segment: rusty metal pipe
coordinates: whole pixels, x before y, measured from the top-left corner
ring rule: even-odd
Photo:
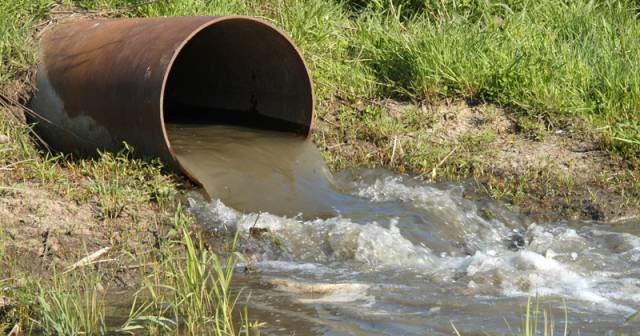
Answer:
[[[121,149],[124,141],[133,146],[138,156],[161,158],[170,169],[182,171],[195,180],[180,164],[173,150],[164,123],[174,121],[229,122],[266,127],[309,135],[313,121],[314,101],[311,79],[300,53],[289,38],[270,24],[251,17],[230,16],[226,17],[184,17],[90,20],[62,23],[44,33],[40,43],[41,59],[37,77],[37,91],[28,106],[38,114],[36,131],[53,149],[93,156],[97,149],[113,151]]]

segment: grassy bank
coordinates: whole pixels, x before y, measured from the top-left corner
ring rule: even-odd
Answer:
[[[45,272],[23,273],[12,257],[4,248],[16,246],[6,237],[1,237],[0,267],[3,266],[0,294],[0,333],[58,335],[121,335],[139,333],[151,335],[173,333],[177,334],[229,336],[234,335],[259,335],[260,321],[251,321],[238,293],[233,295],[231,285],[239,255],[233,251],[234,245],[230,246],[229,254],[222,259],[204,247],[202,236],[189,230],[189,220],[178,208],[167,224],[171,227],[154,250],[146,246],[130,249],[113,247],[109,250],[103,248],[82,258],[72,265],[63,268],[51,267]],[[123,272],[133,272],[139,284],[127,289],[117,288]],[[127,296],[124,306],[114,312],[114,292],[124,292]],[[12,266],[13,272],[7,272],[7,266]],[[127,261],[135,263],[131,265],[121,264]]]
[[[640,46],[635,37],[640,31],[635,2],[620,1],[411,1],[331,1],[309,0],[248,1],[244,0],[220,1],[191,0],[146,2],[115,0],[82,0],[73,3],[82,8],[118,16],[211,15],[240,14],[258,16],[275,24],[289,34],[301,49],[312,71],[317,92],[318,119],[315,140],[334,169],[346,169],[359,166],[385,167],[435,180],[475,180],[480,189],[517,206],[542,220],[561,217],[586,218],[604,220],[634,215],[639,203],[638,171],[640,154],[640,88],[637,74]],[[462,120],[465,108],[480,110],[465,126],[447,121]],[[508,152],[506,144],[516,142],[525,149]],[[547,147],[563,149],[545,158]],[[574,163],[584,161],[590,168],[576,167]],[[452,135],[446,128],[457,128],[462,130]],[[389,100],[404,108],[390,108]],[[511,167],[504,162],[518,162]],[[497,120],[507,126],[494,125]]]
[[[79,5],[93,9],[125,9],[124,15],[143,16],[244,14],[262,16],[287,31],[304,52],[312,68],[321,102],[336,97],[355,100],[387,97],[417,101],[434,100],[451,97],[491,103],[513,110],[519,120],[518,126],[533,136],[544,136],[544,131],[570,127],[574,117],[582,118],[605,137],[606,145],[611,151],[627,158],[637,158],[640,146],[640,80],[636,74],[640,68],[640,43],[636,38],[640,32],[636,3],[629,1],[493,1],[489,0],[455,1],[378,0],[369,2],[349,1],[292,0],[288,1],[198,1],[160,1],[149,5],[135,6],[135,1],[109,0],[80,0]]]
[[[301,49],[313,75],[318,101],[318,124],[314,139],[335,170],[362,166],[385,167],[436,181],[472,179],[479,190],[536,214],[604,220],[636,214],[640,206],[640,50],[637,2],[603,1],[377,0],[373,1],[285,0],[211,0],[137,1],[114,0],[0,0],[0,135],[4,136],[0,149],[0,298],[10,297],[10,304],[0,304],[0,331],[37,329],[46,333],[129,331],[142,327],[158,330],[182,328],[195,334],[206,328],[227,335],[258,326],[231,320],[234,303],[228,289],[233,264],[226,265],[190,234],[177,202],[183,178],[163,173],[160,163],[132,159],[130,147],[119,154],[101,153],[97,159],[73,160],[66,156],[46,153],[22,121],[20,104],[26,101],[37,55],[34,45],[36,32],[45,27],[53,16],[73,12],[104,16],[215,15],[240,14],[260,16],[285,30]],[[105,322],[105,297],[113,283],[129,282],[141,292],[130,313],[114,325]],[[66,272],[72,264],[108,246],[109,252],[83,266]]]
[[[148,2],[117,0],[67,0],[65,4],[127,16],[215,15],[240,14],[260,16],[283,28],[302,49],[312,69],[320,103],[338,98],[356,101],[390,98],[419,102],[455,98],[493,104],[513,111],[521,130],[535,137],[544,137],[546,131],[571,127],[577,116],[604,136],[604,144],[611,152],[636,161],[640,148],[640,80],[636,74],[640,66],[640,44],[635,37],[640,33],[636,3],[623,1],[489,1],[429,1],[401,0],[393,2],[381,0],[371,2],[310,0],[248,1],[243,0],[221,1],[185,0]],[[53,0],[22,0],[2,3],[1,8],[0,83],[5,83],[31,67],[36,60],[31,37],[34,27],[54,4]]]

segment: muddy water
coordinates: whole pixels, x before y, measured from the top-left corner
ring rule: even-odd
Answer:
[[[521,326],[527,296],[536,295],[553,316],[558,332],[563,329],[565,300],[572,334],[604,335],[619,331],[625,334],[640,331],[640,321],[625,322],[625,318],[640,307],[640,223],[636,220],[623,223],[571,222],[536,223],[515,214],[487,199],[469,199],[462,184],[437,185],[379,170],[366,170],[329,176],[311,144],[297,138],[288,138],[282,148],[291,147],[292,151],[278,150],[277,158],[308,160],[292,166],[276,160],[269,161],[239,152],[249,148],[267,156],[274,155],[273,146],[263,146],[241,136],[242,145],[229,144],[222,156],[203,142],[199,146],[218,160],[197,172],[215,171],[211,180],[220,183],[235,179],[231,196],[221,193],[207,200],[198,193],[189,195],[189,211],[208,229],[236,227],[248,237],[251,229],[262,228],[269,231],[261,237],[248,240],[242,248],[250,252],[245,271],[237,275],[238,284],[250,288],[252,317],[268,322],[267,335],[452,335],[452,323],[465,335],[487,332],[494,334],[514,334]],[[297,194],[296,181],[303,181],[308,189],[292,198],[287,198],[289,190]],[[243,195],[253,191],[253,184],[259,185],[260,194]],[[217,178],[218,174],[239,174],[232,178]],[[241,161],[228,160],[235,155],[245,156]],[[193,130],[191,140],[197,140],[199,131]],[[293,216],[311,210],[312,216]],[[270,136],[249,138],[260,140]],[[277,176],[261,180],[261,176]],[[283,205],[278,200],[292,202]]]
[[[276,214],[290,216],[302,215],[308,218],[323,217],[337,215],[332,205],[339,204],[342,196],[334,191],[330,174],[318,150],[312,142],[294,134],[253,129],[224,125],[206,125],[170,124],[167,131],[172,145],[181,164],[201,182],[208,195],[212,198],[219,199],[229,206],[244,212],[267,211]]]

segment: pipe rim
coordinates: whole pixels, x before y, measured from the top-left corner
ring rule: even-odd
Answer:
[[[164,116],[164,99],[167,82],[175,61],[178,57],[183,49],[194,37],[207,28],[222,22],[235,20],[244,21],[249,21],[267,27],[285,39],[287,43],[291,46],[303,67],[307,75],[309,89],[311,102],[311,119],[305,137],[309,138],[315,125],[315,109],[316,105],[313,81],[308,67],[304,59],[302,52],[288,35],[274,25],[263,20],[249,16],[235,15],[233,16],[212,17],[210,20],[194,29],[181,43],[176,49],[168,63],[163,76],[160,95],[160,112],[160,124],[165,145],[173,161],[177,164],[180,169],[190,180],[200,184],[193,174],[181,164],[171,144],[166,128]]]

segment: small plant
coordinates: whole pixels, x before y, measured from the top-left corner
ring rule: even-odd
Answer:
[[[103,218],[117,218],[128,208],[134,208],[139,205],[154,200],[162,207],[168,205],[176,187],[171,179],[162,174],[162,166],[159,161],[149,163],[139,159],[133,158],[133,148],[124,142],[124,149],[115,154],[108,152],[99,152],[99,160],[83,160],[78,163],[79,170],[89,181],[88,193],[95,197]]]
[[[38,324],[39,329],[46,334],[69,335],[87,334],[92,335],[104,334],[106,330],[105,321],[105,304],[103,295],[98,290],[100,276],[82,273],[68,277],[63,274],[55,276],[51,284],[46,285],[40,284],[39,293],[36,298],[39,313]]]
[[[555,323],[552,316],[548,310],[540,311],[539,303],[540,303],[538,296],[535,297],[535,303],[532,299],[530,295],[527,300],[526,310],[522,318],[521,326],[516,332],[512,332],[512,336],[536,336],[541,335],[548,336],[552,336],[556,335]],[[568,324],[568,311],[565,303],[564,308],[564,324],[559,335],[564,336],[570,335]],[[458,330],[453,322],[450,323],[456,336],[463,336]],[[507,325],[511,331],[511,326],[507,324]]]
[[[196,234],[194,239],[189,229],[189,221],[179,206],[173,219],[174,229],[180,239],[172,243],[183,248],[181,254],[170,252],[164,254],[165,258],[161,263],[154,266],[149,280],[145,281],[146,290],[150,293],[155,307],[159,308],[161,315],[171,315],[178,328],[184,329],[190,334],[205,334],[219,336],[227,336],[244,334],[248,335],[252,334],[257,335],[262,324],[258,322],[250,322],[246,308],[240,315],[242,322],[237,324],[233,315],[237,313],[238,301],[240,293],[234,296],[231,292],[232,279],[236,263],[243,257],[235,251],[236,237],[229,253],[224,260],[207,249],[201,236]]]
[[[533,140],[539,141],[543,141],[547,133],[547,129],[542,121],[526,116],[520,116],[517,120],[516,124],[518,131],[527,137]]]

